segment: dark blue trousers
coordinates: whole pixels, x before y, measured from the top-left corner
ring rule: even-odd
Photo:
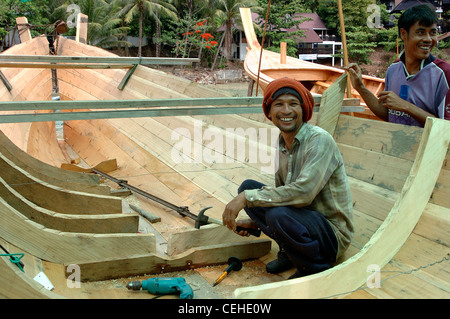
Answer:
[[[245,210],[248,215],[266,235],[275,240],[280,247],[286,254],[298,270],[301,275],[307,275],[319,272],[327,269],[331,267],[335,261],[338,247],[337,240],[333,230],[327,219],[319,212],[305,208],[300,208],[289,206],[280,206],[278,207],[244,207]],[[239,193],[248,189],[259,189],[265,185],[253,180],[247,180],[242,183],[238,190]]]

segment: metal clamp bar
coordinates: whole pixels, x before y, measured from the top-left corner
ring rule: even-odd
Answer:
[[[112,176],[97,169],[93,168],[92,171],[118,184],[119,186],[127,188],[132,191],[143,196],[152,200],[177,212],[181,215],[189,217],[195,220],[198,217],[190,212],[187,206],[177,206],[160,198],[142,190],[133,186],[128,184],[127,180],[118,179]]]

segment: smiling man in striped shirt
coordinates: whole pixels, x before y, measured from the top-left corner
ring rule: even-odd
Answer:
[[[298,81],[287,78],[273,80],[267,87],[264,93],[263,108],[265,115],[280,129],[279,146],[279,165],[275,177],[275,187],[269,187],[253,180],[245,180],[239,189],[238,194],[226,207],[223,214],[223,224],[236,232],[236,226],[247,228],[259,228],[267,235],[276,241],[280,248],[277,259],[267,264],[266,268],[269,273],[279,273],[294,267],[298,269],[292,278],[313,274],[330,268],[348,247],[353,236],[353,208],[349,184],[341,155],[332,136],[324,130],[308,123],[312,115],[314,102],[311,93]],[[242,208],[246,211],[250,219],[235,221]],[[240,236],[248,236],[247,231],[239,231]]]
[[[364,86],[359,66],[355,64],[349,64],[347,69],[351,77],[353,87],[357,90],[373,113],[383,120],[400,124],[423,127],[428,116],[450,120],[450,64],[432,55],[431,51],[437,45],[437,24],[438,20],[435,12],[428,4],[414,6],[406,10],[400,17],[398,23],[399,36],[404,44],[404,50],[396,61],[389,66],[385,78],[385,90],[375,96]]]

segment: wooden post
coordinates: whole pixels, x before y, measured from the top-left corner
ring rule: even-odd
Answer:
[[[84,14],[80,13],[79,12],[77,16],[76,33],[76,41],[82,43],[86,44],[87,42],[87,38],[88,16]]]
[[[287,43],[285,42],[281,42],[280,45],[280,63],[282,64],[286,64],[287,48]]]
[[[18,17],[17,19],[16,17],[16,23],[18,28],[19,36],[22,44],[23,43],[32,39],[30,29],[28,25],[28,21],[26,17]]]
[[[344,66],[347,67],[349,63],[348,58],[347,45],[346,40],[345,27],[343,13],[342,0],[338,0],[337,2],[338,4],[338,8],[339,16],[341,31],[342,43],[344,58]],[[352,97],[351,90],[351,84],[350,77],[348,77],[347,82],[347,97],[350,98]]]

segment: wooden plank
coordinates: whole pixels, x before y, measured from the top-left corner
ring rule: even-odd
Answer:
[[[150,213],[151,212],[149,212],[134,205],[130,204],[130,208],[137,212],[144,217],[151,223],[160,222],[161,220],[161,218],[160,217]]]
[[[426,207],[421,218],[415,228],[413,232],[423,237],[441,244],[445,246],[450,246],[450,209],[446,207],[439,206],[431,203],[431,200]]]
[[[441,174],[438,179],[430,201],[431,202],[438,205],[448,208],[450,208],[450,169],[444,168],[443,167]]]
[[[124,64],[112,64],[114,65],[106,64],[71,64],[67,63],[63,64],[45,63],[22,63],[4,62],[0,62],[0,68],[26,68],[49,69],[130,69],[134,67],[132,65]]]
[[[117,259],[110,258],[103,261],[88,263],[77,262],[76,264],[80,266],[81,281],[97,281],[144,274],[150,274],[190,269],[211,265],[227,263],[229,256],[236,256],[242,260],[255,259],[265,255],[270,251],[271,240],[261,239],[249,242],[232,244],[230,243],[192,248],[185,252],[171,257],[155,255],[157,254],[138,255],[123,259],[115,258]]]
[[[10,205],[26,217],[31,220],[47,228],[58,230],[65,232],[92,233],[136,233],[138,230],[139,216],[135,214],[116,214],[90,215],[62,214],[40,207],[27,199],[8,185],[4,180],[0,178],[0,196]]]
[[[107,258],[124,258],[138,254],[145,254],[155,252],[155,240],[153,234],[101,234],[69,233],[49,229],[26,218],[0,198],[0,214],[2,222],[0,225],[0,237],[17,247],[25,251],[38,258],[52,262],[59,263],[92,262],[106,259]]]
[[[11,263],[10,258],[6,257],[0,256],[0,298],[15,299],[61,299],[59,295],[47,290],[43,286],[32,279],[18,268],[15,264]],[[0,249],[0,254],[3,252]]]
[[[119,170],[113,174],[118,178],[124,178],[132,185],[163,199],[168,199],[177,206],[189,206],[190,210],[194,212],[208,206],[220,207],[218,201],[209,196],[190,181],[182,177],[167,166],[162,164],[156,157],[140,148],[134,141],[123,135],[106,121],[80,122],[73,123],[67,133],[68,142],[81,156],[86,158],[88,164],[92,161],[97,162],[102,159],[94,156],[115,156],[119,164]],[[162,225],[154,226],[161,228],[167,236],[169,232],[179,231],[181,227],[193,227],[193,221],[184,219],[177,213],[147,199],[148,207],[141,207],[161,217]],[[163,225],[178,225],[171,228]],[[100,147],[102,151],[102,155],[97,151]]]
[[[411,161],[359,148],[345,145],[338,143],[338,146],[342,154],[344,161],[347,175],[384,188],[394,191],[399,192],[402,188],[412,165]]]
[[[199,62],[199,58],[166,58],[144,57],[133,57],[103,56],[84,56],[40,55],[20,55],[0,54],[0,62],[18,62],[22,63],[26,62],[39,63],[69,63],[98,64],[100,63],[126,65],[131,66],[136,64],[149,65],[155,64],[164,65],[183,65],[195,62]],[[58,68],[58,65],[54,66]]]
[[[91,174],[82,174],[63,170],[47,164],[31,156],[19,148],[6,137],[4,133],[0,131],[0,151],[5,157],[14,162],[14,164],[38,178],[48,183],[64,188],[77,191],[91,192],[92,193],[106,195],[110,193],[109,187],[99,185],[100,179],[97,175]]]
[[[195,106],[243,106],[241,107],[256,105],[260,106],[262,103],[262,98],[254,97],[210,97],[208,98],[188,98],[166,99],[162,98],[158,99],[143,99],[117,100],[91,100],[83,101],[79,100],[73,101],[68,100],[52,101],[28,101],[0,102],[0,107],[2,111],[29,110],[53,110],[86,109],[119,109],[142,108],[164,107]]]
[[[76,29],[76,36],[75,40],[78,42],[86,44],[87,42],[87,36],[88,20],[88,16],[80,12],[77,14]]]
[[[398,124],[397,126],[390,123],[382,121],[376,121],[360,118],[351,117],[346,115],[340,115],[339,122],[334,135],[335,141],[340,144],[344,144],[396,157],[407,159],[413,161],[415,157],[419,143],[423,133],[423,128]]]
[[[29,41],[32,39],[31,36],[30,26],[28,23],[28,19],[25,17],[17,17],[16,20],[16,22],[19,34],[20,39],[22,43]]]
[[[206,108],[198,107],[193,107],[189,108],[172,108],[145,110],[109,111],[68,112],[54,113],[26,114],[3,115],[0,118],[0,123],[21,123],[36,122],[59,121],[83,120],[92,119],[103,119],[122,118],[145,117],[173,116],[196,115],[219,115],[249,113],[258,113],[262,112],[261,107],[210,107]]]
[[[106,173],[113,172],[111,171],[117,170],[117,160],[115,159],[110,159],[112,160],[107,160],[100,163],[96,165],[91,168],[83,168],[74,164],[64,164],[64,162],[61,166],[62,169],[76,172],[91,173],[95,173],[92,169],[96,169]]]
[[[167,254],[170,256],[176,255],[194,247],[199,247],[204,246],[206,242],[208,245],[215,245],[225,243],[229,243],[248,242],[254,240],[254,237],[243,237],[236,234],[225,227],[217,225],[206,225],[198,229],[191,229],[171,234],[168,240]]]
[[[388,216],[380,227],[361,251],[338,266],[318,274],[292,280],[286,282],[239,289],[235,291],[234,296],[240,298],[280,298],[321,297],[333,295],[347,294],[361,286],[367,279],[366,269],[369,264],[376,264],[382,267],[388,263],[405,242],[417,223],[429,199],[439,174],[444,159],[446,155],[450,136],[450,123],[444,120],[428,118],[421,143],[419,147],[418,154],[401,194]]]
[[[74,214],[116,214],[122,212],[122,206],[121,199],[112,196],[98,195],[66,190],[52,185],[36,178],[17,166],[0,153],[0,176],[14,189],[27,199],[42,207],[59,213]]]
[[[347,75],[345,74],[340,77],[326,90],[322,96],[321,103],[316,125],[324,129],[333,136],[336,128],[337,123],[342,107],[342,103],[345,95],[345,91],[347,82]]]

